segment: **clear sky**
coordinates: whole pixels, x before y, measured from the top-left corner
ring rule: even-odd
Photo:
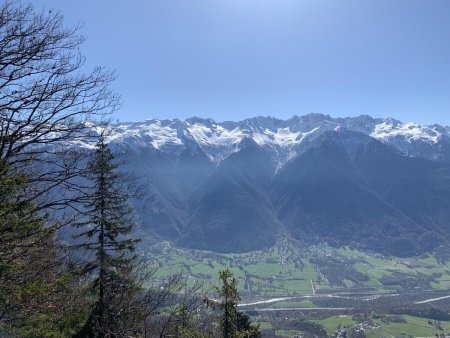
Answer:
[[[62,10],[67,24],[83,23],[82,33],[88,38],[82,49],[90,65],[104,65],[117,70],[119,77],[112,87],[122,95],[123,107],[115,116],[122,121],[133,121],[151,118],[186,118],[192,116],[210,117],[217,120],[236,120],[259,115],[270,115],[282,118],[314,112],[340,116],[369,115],[383,117],[391,116],[402,120],[450,125],[450,0],[189,0],[33,0],[36,9],[43,7]]]

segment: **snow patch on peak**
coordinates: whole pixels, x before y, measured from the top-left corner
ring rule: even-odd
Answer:
[[[136,142],[141,143],[144,145],[149,143],[156,149],[160,150],[166,146],[173,145],[181,145],[183,144],[182,140],[178,137],[177,129],[172,128],[169,124],[163,123],[159,120],[154,119],[152,120],[148,120],[142,123],[121,124],[117,125],[112,134],[108,138],[108,142],[121,142],[132,139]]]
[[[424,141],[430,143],[436,143],[440,140],[441,134],[436,130],[427,126],[420,125],[413,122],[405,123],[403,124],[398,121],[391,119],[387,119],[381,123],[376,125],[373,131],[370,135],[372,137],[383,140],[387,140],[398,137],[403,137],[410,143],[413,141]]]
[[[187,129],[196,142],[201,146],[226,146],[238,144],[246,135],[238,128],[232,129],[234,130],[229,130],[219,125],[214,124],[210,127],[202,124],[194,123],[196,124],[188,124]]]
[[[300,140],[299,139],[299,143],[303,141],[305,139],[313,134],[320,129],[320,127],[316,127],[311,130],[307,132],[302,133],[302,136]]]
[[[163,147],[167,144],[178,145],[182,145],[182,141],[178,138],[177,134],[177,130],[172,128],[168,126],[162,126],[160,120],[159,123],[153,124],[146,126],[144,131],[146,135],[150,136],[152,139],[151,143],[154,148],[159,149]]]
[[[272,131],[266,128],[263,133],[254,133],[253,136],[254,141],[260,145],[270,145],[282,147],[288,147],[296,144],[300,142],[299,138],[302,134],[302,132],[292,132],[289,127],[284,128],[278,128],[276,131]]]
[[[200,147],[214,163],[218,163],[231,154],[239,150],[237,145],[247,136],[240,128],[236,127],[232,129],[228,129],[210,120],[208,125],[206,124],[196,122],[194,123],[186,123],[186,130],[189,135]]]

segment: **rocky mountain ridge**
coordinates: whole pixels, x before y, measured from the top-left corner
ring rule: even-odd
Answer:
[[[194,117],[182,121],[177,119],[169,120],[152,119],[141,122],[129,122],[117,124],[110,140],[114,142],[138,146],[149,147],[159,151],[179,153],[185,148],[196,146],[200,147],[214,163],[218,163],[234,152],[238,150],[237,146],[245,138],[250,138],[263,148],[270,149],[279,155],[281,165],[294,156],[293,150],[303,143],[311,142],[318,136],[328,131],[337,130],[349,130],[363,133],[383,142],[391,144],[403,151],[413,155],[417,152],[421,153],[420,148],[428,148],[441,142],[450,143],[450,128],[437,125],[426,126],[410,122],[406,123],[390,118],[385,119],[375,118],[365,115],[356,117],[336,118],[321,114],[309,114],[302,116],[295,116],[287,120],[283,120],[270,117],[256,117],[237,122],[226,121],[222,122]],[[440,159],[440,153],[435,153],[428,155],[434,159]]]
[[[116,125],[108,141],[128,154],[122,168],[141,178],[148,189],[148,200],[136,201],[134,206],[141,211],[141,227],[139,232],[145,243],[152,240],[167,239],[187,247],[225,252],[240,252],[265,248],[273,244],[280,235],[287,235],[306,242],[325,241],[335,245],[350,244],[363,248],[403,256],[431,250],[446,243],[450,236],[450,128],[437,125],[428,126],[366,116],[339,118],[318,114],[310,114],[285,120],[268,117],[258,117],[236,122],[216,122],[210,119],[192,118],[185,120],[147,120],[143,122],[121,123]]]

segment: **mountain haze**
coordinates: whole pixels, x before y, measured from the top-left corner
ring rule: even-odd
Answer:
[[[141,178],[148,191],[149,199],[136,203],[142,212],[140,233],[144,244],[156,239],[172,240],[182,246],[224,252],[242,252],[270,247],[280,235],[288,235],[305,242],[325,241],[337,245],[351,245],[384,253],[407,256],[431,250],[448,242],[450,233],[450,128],[437,125],[427,126],[365,116],[346,118],[333,118],[327,115],[310,114],[283,120],[267,117],[258,117],[236,122],[216,122],[210,119],[192,118],[185,120],[150,120],[116,125],[109,141],[128,155],[123,168]]]

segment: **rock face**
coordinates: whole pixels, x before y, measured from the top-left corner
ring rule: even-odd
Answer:
[[[284,120],[267,117],[259,117],[236,122],[217,123],[210,119],[191,118],[185,121],[175,120],[149,120],[142,122],[118,124],[109,141],[127,154],[122,168],[141,178],[147,188],[147,199],[135,202],[142,224],[139,232],[144,241],[155,239],[170,239],[183,246],[225,252],[239,252],[265,248],[274,243],[280,234],[287,234],[307,242],[327,241],[332,244],[351,244],[385,253],[406,256],[430,250],[450,240],[450,128],[437,125],[426,126],[389,119],[377,119],[366,116],[347,118],[332,118],[328,115],[311,114]]]

